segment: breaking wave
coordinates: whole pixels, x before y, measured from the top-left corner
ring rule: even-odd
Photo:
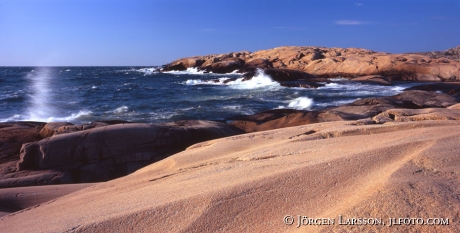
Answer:
[[[287,108],[299,110],[310,110],[312,107],[314,103],[313,99],[306,97],[298,97],[298,98],[291,100],[287,106],[280,106],[277,108]]]
[[[234,79],[226,77],[221,77],[223,78],[209,80],[193,79],[185,81],[184,85],[221,85],[228,86],[234,89],[253,89],[265,87],[282,87],[278,82],[273,81],[271,77],[265,74],[262,69],[257,69],[256,75],[249,80],[246,80],[242,77]]]

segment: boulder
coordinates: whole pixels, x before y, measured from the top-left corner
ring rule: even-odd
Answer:
[[[51,123],[47,123],[40,131],[40,136],[43,138],[50,137],[54,135],[58,130],[60,127],[73,125],[72,123],[66,122],[49,122]]]
[[[9,161],[17,160],[19,158],[19,154],[22,144],[30,142],[38,141],[42,139],[40,132],[46,123],[40,122],[9,122],[5,123],[0,123],[0,164]]]
[[[425,109],[391,109],[381,113],[376,116],[372,118],[375,123],[379,124],[391,122],[402,122],[415,121],[438,120],[460,120],[460,109],[428,108]]]
[[[116,124],[124,124],[129,123],[129,122],[121,120],[109,120],[107,121],[97,121],[89,123],[82,124],[76,125],[70,124],[64,125],[64,124],[59,127],[55,130],[55,134],[61,134],[75,132],[104,126]]]
[[[37,142],[27,143],[21,148],[20,160],[17,164],[18,171],[27,170],[49,170],[70,171],[73,175],[72,179],[76,182],[87,182],[104,181],[128,174],[146,165],[164,158],[180,151],[195,143],[213,139],[243,133],[239,129],[220,123],[208,121],[179,121],[174,123],[158,124],[143,124],[139,123],[110,125],[64,134],[54,135]]]
[[[437,92],[441,92],[449,95],[458,96],[460,97],[460,84],[458,83],[431,83],[433,84],[429,84],[419,85],[405,89],[406,90],[419,90]]]
[[[204,67],[205,70],[209,72],[218,73],[230,73],[241,68],[245,63],[242,59],[235,57],[232,57],[228,58],[211,64],[211,65]]]
[[[261,113],[246,117],[243,117],[238,120],[230,121],[229,124],[236,127],[241,129],[248,133],[269,130],[288,127],[310,124],[319,122],[317,116],[319,112],[311,111],[306,111],[287,109],[281,109],[277,110],[274,110]]]
[[[391,81],[387,78],[383,76],[377,75],[368,75],[366,76],[361,76],[356,78],[350,79],[353,81],[358,81],[364,83],[378,84],[380,85],[391,86],[393,85]]]

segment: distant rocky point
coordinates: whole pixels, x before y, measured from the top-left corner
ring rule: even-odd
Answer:
[[[185,70],[192,67],[208,72],[219,73],[228,73],[237,70],[241,73],[247,73],[249,78],[257,68],[262,69],[276,81],[293,81],[297,80],[310,81],[316,81],[321,78],[338,77],[343,77],[360,81],[364,80],[381,82],[396,81],[460,81],[460,46],[441,52],[426,52],[416,53],[394,54],[357,48],[332,48],[305,46],[284,46],[271,49],[252,52],[247,51],[181,58],[163,66],[162,71]]]

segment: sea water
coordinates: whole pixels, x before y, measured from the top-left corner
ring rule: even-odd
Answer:
[[[287,108],[303,110],[315,110],[350,103],[360,98],[394,95],[417,83],[397,83],[393,86],[384,86],[352,82],[339,78],[330,79],[324,86],[315,89],[283,87],[261,71],[257,72],[251,80],[245,82],[239,73],[220,74],[204,73],[192,68],[185,71],[159,72],[159,67],[0,67],[0,121],[41,121],[45,122],[62,121],[77,123],[85,123],[100,120],[120,120],[153,123],[190,119],[223,120],[236,115],[248,115],[272,109]]]

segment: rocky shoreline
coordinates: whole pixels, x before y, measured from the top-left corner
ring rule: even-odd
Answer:
[[[252,77],[256,69],[262,69],[276,81],[280,82],[287,81],[313,81],[333,77],[343,77],[352,80],[363,80],[382,79],[388,81],[420,81],[451,82],[460,81],[460,46],[440,52],[393,54],[357,48],[335,48],[296,46],[284,46],[271,49],[252,52],[245,51],[211,55],[189,57],[176,60],[163,66],[162,71],[185,70],[189,68],[196,68],[205,72],[222,73],[229,73],[236,70],[240,73],[245,73],[248,78]]]
[[[311,85],[303,87],[313,88],[316,83],[330,77],[342,76],[351,80],[375,82],[379,85],[391,85],[391,81],[435,81],[443,83],[432,83],[411,88],[397,95],[386,97],[364,98],[349,104],[315,111],[307,111],[287,109],[272,110],[248,116],[235,116],[227,119],[225,123],[202,120],[179,121],[162,124],[144,124],[119,121],[94,122],[89,124],[75,125],[65,122],[14,122],[0,123],[0,188],[7,188],[59,184],[71,184],[107,181],[130,174],[143,167],[185,150],[191,146],[198,148],[205,141],[243,134],[318,123],[337,122],[345,121],[349,125],[394,124],[398,122],[439,121],[460,121],[460,84],[455,82],[460,80],[460,70],[459,47],[449,50],[444,53],[395,55],[360,49],[330,49],[314,47],[283,47],[254,53],[244,52],[180,59],[164,66],[163,71],[174,70],[184,70],[191,67],[197,67],[208,72],[227,73],[237,69],[249,78],[256,69],[262,69],[275,80],[286,85],[293,81],[295,85]],[[305,132],[305,135],[316,134],[316,130]],[[318,135],[326,138],[332,135]]]
[[[87,124],[76,125],[66,122],[18,122],[0,123],[0,188],[5,188],[40,185],[81,183],[106,181],[130,174],[138,169],[177,153],[196,143],[228,136],[324,122],[347,121],[356,125],[381,124],[396,122],[435,120],[460,120],[460,106],[457,91],[460,85],[452,85],[448,88],[438,84],[417,86],[410,89],[432,89],[438,91],[408,90],[394,96],[369,98],[364,98],[345,105],[314,111],[287,109],[277,109],[246,116],[235,116],[227,119],[226,123],[196,120],[180,121],[162,124],[133,123],[120,121],[95,122]],[[441,88],[445,93],[438,93]]]

